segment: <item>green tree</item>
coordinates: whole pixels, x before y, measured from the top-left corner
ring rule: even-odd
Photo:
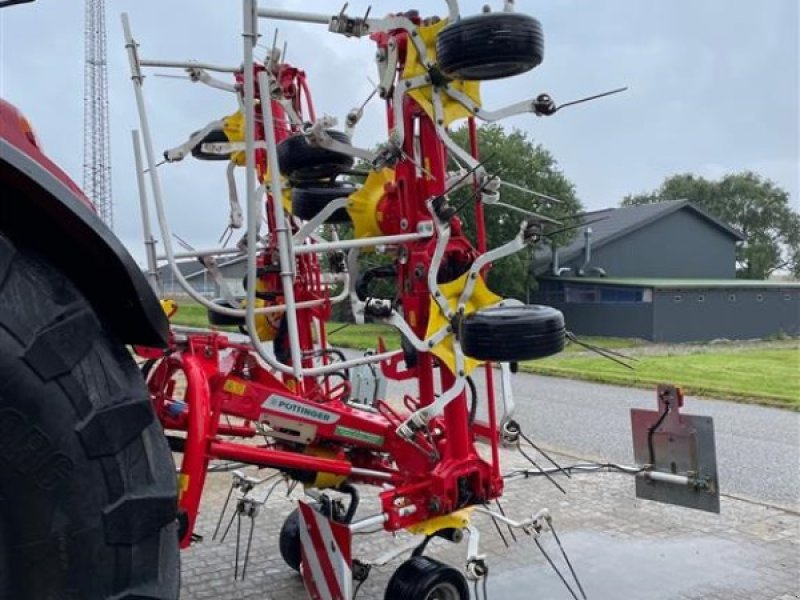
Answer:
[[[573,185],[560,170],[555,159],[546,149],[530,140],[524,132],[515,129],[508,133],[500,125],[486,125],[479,128],[479,157],[486,161],[485,168],[491,174],[499,176],[503,181],[556,198],[562,203],[553,203],[505,185],[500,188],[500,201],[512,205],[557,219],[566,216],[573,216],[582,209]],[[530,258],[529,252],[523,251],[496,262],[489,271],[488,284],[499,295],[525,300],[529,281],[528,270]],[[525,215],[498,205],[488,205],[483,208],[489,249],[494,248],[511,240],[518,232],[521,221],[526,220]],[[476,240],[476,228],[473,209],[474,193],[471,187],[466,186],[451,195],[450,202],[452,206],[465,206],[459,213],[470,239]],[[465,148],[469,147],[468,129],[463,127],[450,133],[455,141]],[[561,235],[569,238],[574,232]]]
[[[746,239],[737,250],[737,277],[751,279],[765,279],[778,270],[787,271],[800,278],[800,215],[790,206],[788,193],[771,181],[751,172],[747,171],[727,175],[718,180],[710,180],[690,174],[680,174],[668,177],[654,193],[630,195],[623,200],[622,205],[627,206],[683,199],[690,200],[708,212],[742,232]]]

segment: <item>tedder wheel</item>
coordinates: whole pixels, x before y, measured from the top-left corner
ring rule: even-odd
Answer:
[[[461,322],[460,333],[460,341],[464,352],[467,356],[480,360],[503,362],[513,362],[547,357],[558,353],[565,347],[566,334],[563,314],[555,308],[541,305],[526,305],[494,308],[483,310],[470,314]]]
[[[341,182],[333,182],[327,185],[317,184],[296,186],[292,190],[292,211],[295,216],[305,220],[311,220],[326,206],[332,201],[342,197],[346,197],[357,190],[353,185]],[[345,208],[339,208],[324,221],[332,224],[351,223],[351,219]]]
[[[193,157],[200,160],[215,161],[226,161],[230,160],[230,154],[221,154],[205,152],[202,148],[203,144],[214,143],[229,143],[229,139],[221,128],[211,130],[207,135],[190,150]],[[198,133],[194,132],[192,136]]]
[[[296,572],[300,572],[301,558],[300,525],[299,509],[295,508],[287,517],[282,526],[279,536],[279,549],[281,556],[286,564]]]
[[[404,600],[408,599],[423,600],[469,600],[469,590],[465,577],[458,571],[452,567],[426,556],[415,556],[405,561],[395,572],[388,583],[385,595],[385,600]]]
[[[335,177],[343,170],[351,168],[354,162],[353,157],[324,148],[310,145],[304,135],[298,134],[283,140],[277,147],[277,152],[280,172],[294,181],[309,181]],[[350,138],[345,133],[335,130],[327,130],[328,134],[335,140],[343,143],[350,144]]]
[[[439,67],[444,74],[455,79],[472,80],[492,80],[524,73],[536,67],[542,62],[544,54],[544,42],[541,24],[537,19],[524,14],[503,12],[484,14],[461,19],[445,27],[437,36],[437,50]]]
[[[77,598],[88,600],[132,598],[177,599],[179,591],[179,569],[175,467],[159,423],[155,421],[144,382],[129,353],[100,323],[88,302],[64,275],[42,258],[16,247],[0,234],[0,599]]]

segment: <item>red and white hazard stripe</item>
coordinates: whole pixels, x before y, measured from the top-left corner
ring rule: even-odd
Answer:
[[[313,600],[352,600],[352,581],[351,532],[347,525],[335,522],[320,513],[307,503],[300,501],[300,537],[302,552],[301,571],[306,589]]]

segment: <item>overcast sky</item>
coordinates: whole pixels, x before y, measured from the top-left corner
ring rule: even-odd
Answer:
[[[731,171],[754,170],[788,190],[797,209],[799,200],[798,159],[799,16],[797,0],[762,0],[756,3],[730,0],[519,0],[517,9],[540,18],[545,32],[546,56],[541,67],[518,78],[484,84],[484,105],[491,109],[548,91],[559,103],[627,84],[630,92],[570,109],[546,119],[528,115],[507,120],[506,126],[519,128],[550,150],[588,208],[615,206],[625,194],[653,190],[670,174],[690,171],[713,179]],[[130,130],[139,127],[118,15],[127,10],[143,57],[199,60],[234,65],[241,62],[241,3],[235,0],[107,0],[110,117],[116,232],[138,259],[143,255]],[[33,123],[46,150],[79,184],[82,178],[83,102],[83,1],[39,0],[31,4],[0,10],[0,94],[23,110]],[[280,38],[288,41],[288,60],[307,71],[317,111],[341,118],[372,89],[366,77],[375,78],[372,42],[331,35],[321,26],[281,23]],[[186,162],[160,168],[174,231],[197,246],[214,244],[228,217],[223,163]],[[176,145],[205,123],[235,111],[234,100],[225,93],[174,79],[147,77],[145,89],[157,152]],[[355,142],[366,147],[379,142],[386,135],[380,102],[374,100],[356,132]],[[340,2],[282,0],[261,5],[336,13]],[[372,15],[415,6],[375,0]],[[427,6],[426,11],[446,13],[445,3],[417,0],[416,7]],[[483,3],[462,1],[462,14],[475,14]],[[263,44],[271,44],[273,23],[262,22]],[[361,14],[369,2],[350,0],[349,12]]]

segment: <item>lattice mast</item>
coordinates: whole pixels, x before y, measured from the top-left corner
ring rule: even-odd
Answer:
[[[105,0],[85,0],[85,62],[84,85],[84,147],[83,188],[86,194],[94,203],[101,218],[109,227],[113,228],[113,208],[111,182],[110,141],[108,114],[109,110],[107,72],[107,41],[105,17]]]

